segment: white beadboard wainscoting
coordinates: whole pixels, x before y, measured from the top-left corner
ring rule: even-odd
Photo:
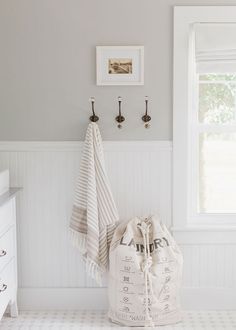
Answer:
[[[18,198],[18,234],[19,304],[21,309],[82,309],[87,308],[100,309],[107,308],[106,288],[97,288],[94,282],[86,277],[83,264],[77,250],[71,246],[68,235],[68,226],[72,205],[74,188],[78,171],[83,143],[79,142],[0,142],[0,170],[10,168],[11,186],[20,186],[24,188]],[[106,163],[115,199],[122,219],[130,218],[135,215],[146,215],[158,213],[163,221],[171,228],[172,190],[172,143],[168,141],[140,141],[118,142],[108,141],[104,143]],[[177,240],[184,254],[185,258],[182,294],[183,306],[188,309],[233,309],[236,305],[236,233],[227,229],[223,232],[208,230],[197,230],[187,231],[181,228],[174,231]]]

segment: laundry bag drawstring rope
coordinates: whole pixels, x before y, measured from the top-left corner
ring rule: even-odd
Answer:
[[[153,263],[152,260],[150,253],[149,235],[151,224],[144,221],[142,221],[142,223],[137,225],[141,232],[143,237],[144,245],[144,261],[142,265],[142,271],[144,272],[145,280],[145,294],[146,298],[145,299],[146,319],[150,323],[149,325],[153,327],[154,325],[152,321],[152,318],[149,312],[149,302],[148,285],[149,283],[151,297],[154,298],[152,283],[152,275],[150,271],[150,267],[151,268]]]

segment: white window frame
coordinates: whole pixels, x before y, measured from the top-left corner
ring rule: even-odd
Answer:
[[[198,143],[198,134],[196,126],[197,121],[193,119],[192,112],[197,116],[198,111],[190,111],[191,108],[198,106],[194,100],[196,91],[196,83],[195,79],[196,75],[194,55],[194,34],[193,29],[195,23],[236,23],[236,6],[178,6],[174,8],[174,76],[173,85],[174,89],[173,100],[173,229],[178,230],[182,228],[210,226],[236,226],[236,214],[197,214],[196,203],[198,190],[196,176],[198,172],[198,155],[197,151]],[[194,145],[195,151],[190,147]],[[189,133],[194,132],[196,134]]]

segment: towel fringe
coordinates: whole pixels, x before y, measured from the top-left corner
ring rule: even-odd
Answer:
[[[87,243],[86,234],[81,233],[76,231],[71,228],[69,228],[69,233],[71,241],[73,246],[79,249],[79,250],[82,254],[86,253]]]
[[[84,259],[86,266],[86,271],[90,277],[94,279],[99,285],[100,286],[102,286],[102,279],[103,271],[101,271],[101,267],[97,266],[99,265],[91,259],[85,256]]]
[[[86,234],[81,233],[76,231],[69,227],[69,231],[72,244],[74,246],[80,251],[83,256],[83,261],[85,262],[86,270],[86,271],[90,277],[94,279],[101,287],[102,285],[102,276],[105,270],[103,271],[102,271],[100,266],[90,258],[86,255],[87,245],[87,241]]]

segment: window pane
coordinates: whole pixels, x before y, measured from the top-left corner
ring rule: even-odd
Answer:
[[[236,82],[236,74],[216,74],[210,73],[208,74],[203,74],[199,75],[199,81],[223,81],[232,82]]]
[[[199,211],[205,213],[236,213],[236,133],[201,133],[199,141]]]
[[[199,75],[199,120],[201,123],[212,124],[221,124],[234,123],[236,116],[235,112],[236,110],[236,75],[229,74],[225,75],[207,74],[209,75]]]

